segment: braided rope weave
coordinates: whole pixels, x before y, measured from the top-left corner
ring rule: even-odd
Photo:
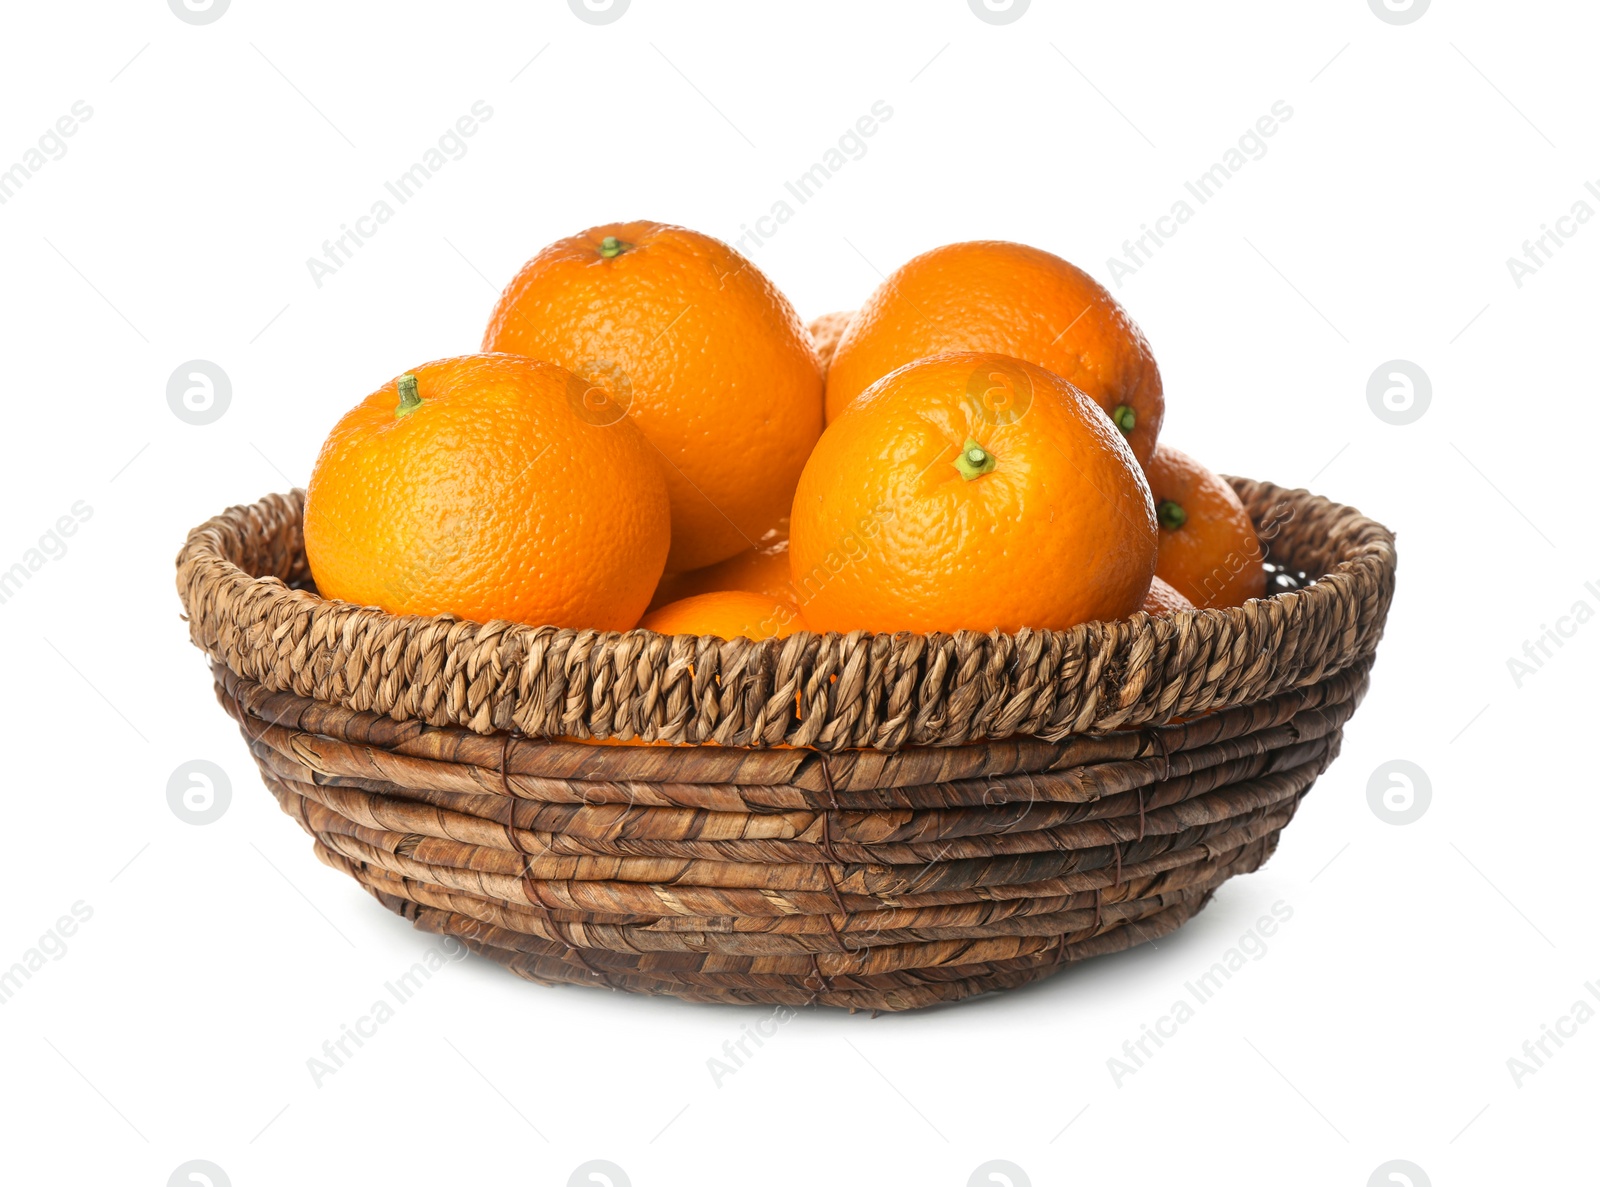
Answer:
[[[781,640],[716,640],[407,617],[320,599],[311,589],[300,536],[301,492],[231,509],[191,532],[177,564],[192,640],[211,656],[219,700],[240,725],[270,791],[315,839],[317,855],[423,929],[455,936],[535,982],[591,984],[700,1000],[905,1009],[1027,983],[1074,961],[1151,940],[1182,924],[1228,878],[1265,862],[1304,793],[1337,752],[1342,728],[1362,695],[1394,587],[1394,538],[1379,524],[1307,492],[1233,480],[1277,560],[1321,576],[1310,586],[1236,608],[1008,634],[796,636]],[[599,746],[582,739],[703,744]]]

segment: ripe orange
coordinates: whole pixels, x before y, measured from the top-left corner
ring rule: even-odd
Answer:
[[[317,458],[306,497],[304,541],[313,576],[322,595],[402,614],[453,614],[470,619],[623,630],[632,627],[648,602],[667,555],[671,522],[667,490],[655,452],[630,422],[598,426],[569,398],[578,380],[557,365],[505,355],[479,355],[430,362],[380,388],[340,419]]]
[[[756,640],[772,637],[785,637],[805,627],[792,603],[749,591],[713,591],[692,596],[668,604],[646,615],[638,626],[664,634],[710,635],[729,640],[741,636]]]
[[[825,372],[828,368],[838,343],[853,315],[849,312],[836,312],[818,316],[808,326],[809,333]]]
[[[1153,578],[1150,588],[1140,609],[1147,614],[1154,616],[1178,611],[1195,609],[1192,602],[1159,576]]]
[[[1141,464],[1153,451],[1165,412],[1161,378],[1147,340],[1113,297],[1089,275],[1054,254],[1013,242],[977,241],[936,248],[904,264],[880,286],[845,329],[827,372],[826,403],[829,420],[872,383],[905,363],[945,351],[986,351],[1017,357],[1052,371],[1087,394],[1120,427]]]
[[[579,394],[580,405],[597,425],[629,416],[662,455],[672,504],[672,537],[668,568],[675,572],[709,565],[752,545],[772,522],[786,513],[799,472],[822,427],[822,370],[804,326],[785,298],[756,267],[722,242],[686,229],[646,221],[603,225],[551,244],[529,262],[503,291],[486,331],[483,347],[561,363],[592,385]]]
[[[792,603],[795,597],[791,583],[787,534],[786,530],[775,539],[742,551],[727,559],[707,567],[679,574],[670,574],[661,579],[651,603],[651,609],[689,596],[719,591],[749,591]]]
[[[1182,452],[1164,444],[1159,446],[1145,468],[1161,528],[1156,573],[1200,608],[1233,606],[1264,596],[1266,581],[1262,563],[1264,555],[1257,533],[1237,495],[1225,480]]]
[[[832,420],[802,474],[791,519],[791,566],[802,615],[814,631],[939,631],[1069,627],[1084,620],[1120,618],[1140,608],[1155,567],[1157,530],[1148,487],[1126,442],[1085,396],[1055,374],[1029,363],[992,354],[962,353],[928,358],[891,373]]]

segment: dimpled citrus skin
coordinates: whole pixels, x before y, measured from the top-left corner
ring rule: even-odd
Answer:
[[[850,312],[841,311],[822,315],[810,322],[808,326],[809,333],[825,372],[828,368],[839,341],[853,316]]]
[[[738,590],[705,592],[670,603],[646,615],[639,626],[666,635],[710,635],[725,639],[743,636],[755,640],[771,637],[784,637],[805,627],[792,603],[754,592]]]
[[[621,630],[633,627],[646,606],[665,562],[671,529],[668,496],[656,453],[627,419],[605,427],[588,422],[574,404],[575,377],[553,364],[505,355],[477,355],[431,362],[413,370],[422,403],[401,416],[396,380],[386,384],[341,418],[322,448],[307,490],[304,530],[307,558],[322,595],[402,614],[451,614],[481,622],[499,618],[522,623]]]
[[[793,602],[787,536],[775,542],[758,548],[748,548],[714,565],[664,577],[651,601],[651,608],[702,593],[743,590]]]
[[[1113,297],[1090,276],[1056,255],[1024,245],[997,241],[973,241],[936,248],[905,263],[878,288],[845,329],[827,370],[826,407],[830,422],[857,395],[892,370],[914,360],[947,351],[986,351],[1017,357],[1053,371],[1084,392],[1109,415],[1121,404],[1132,408],[1136,425],[1127,435],[1135,455],[1142,463],[1153,451],[1165,413],[1161,377],[1147,340]]]
[[[560,363],[606,390],[661,452],[672,502],[672,545],[668,567],[675,572],[709,565],[750,546],[770,524],[786,512],[796,480],[822,425],[822,370],[805,328],[789,303],[762,273],[725,243],[685,229],[646,221],[599,226],[549,245],[527,264],[501,295],[486,332],[483,349],[519,353]],[[602,252],[608,236],[620,247],[609,259]],[[597,397],[597,419],[614,410]]]
[[[1148,489],[1128,445],[1086,397],[1057,376],[1031,364],[990,354],[962,353],[915,362],[885,377],[829,424],[801,476],[790,524],[791,568],[802,615],[813,631],[916,631],[1063,629],[1088,620],[1122,618],[1141,607],[1155,567],[1156,527]],[[987,453],[994,467],[968,480],[955,463],[970,438]]]
[[[1183,509],[1184,522],[1177,528],[1161,525],[1156,573],[1200,609],[1242,605],[1245,601],[1265,596],[1264,552],[1254,527],[1239,498],[1226,481],[1194,459],[1169,445],[1160,445],[1144,469],[1160,516],[1162,503],[1171,502]]]
[[[1153,578],[1150,588],[1141,607],[1144,612],[1153,616],[1184,610],[1196,609],[1192,602],[1159,576]]]

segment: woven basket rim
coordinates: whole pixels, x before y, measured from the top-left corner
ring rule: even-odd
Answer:
[[[1314,585],[1232,607],[1082,624],[1067,630],[938,634],[813,633],[763,640],[661,635],[641,627],[621,632],[400,615],[323,598],[296,585],[308,579],[300,536],[303,489],[232,507],[190,531],[177,559],[177,584],[194,642],[215,661],[267,688],[403,721],[530,737],[843,749],[962,745],[1026,733],[1054,741],[1075,733],[1149,725],[1246,703],[1322,680],[1375,651],[1393,591],[1396,557],[1393,533],[1358,512],[1304,490],[1230,477],[1258,525],[1271,513],[1286,512],[1272,552],[1312,573]],[[1319,553],[1328,564],[1297,563]]]

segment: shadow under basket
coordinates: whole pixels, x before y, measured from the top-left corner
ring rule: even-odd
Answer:
[[[231,509],[192,531],[178,559],[178,583],[193,641],[211,657],[218,699],[242,730],[268,789],[314,839],[316,855],[425,931],[456,937],[525,978],[708,1001],[904,1010],[1022,985],[1074,962],[1162,937],[1202,908],[1225,879],[1260,868],[1315,779],[1337,754],[1343,725],[1359,703],[1394,591],[1394,537],[1359,513],[1303,491],[1233,478],[1277,565],[1313,575],[1307,586],[1234,608],[1092,623],[1061,632],[810,635],[750,642],[408,617],[322,599],[312,590],[301,538],[302,491]]]

